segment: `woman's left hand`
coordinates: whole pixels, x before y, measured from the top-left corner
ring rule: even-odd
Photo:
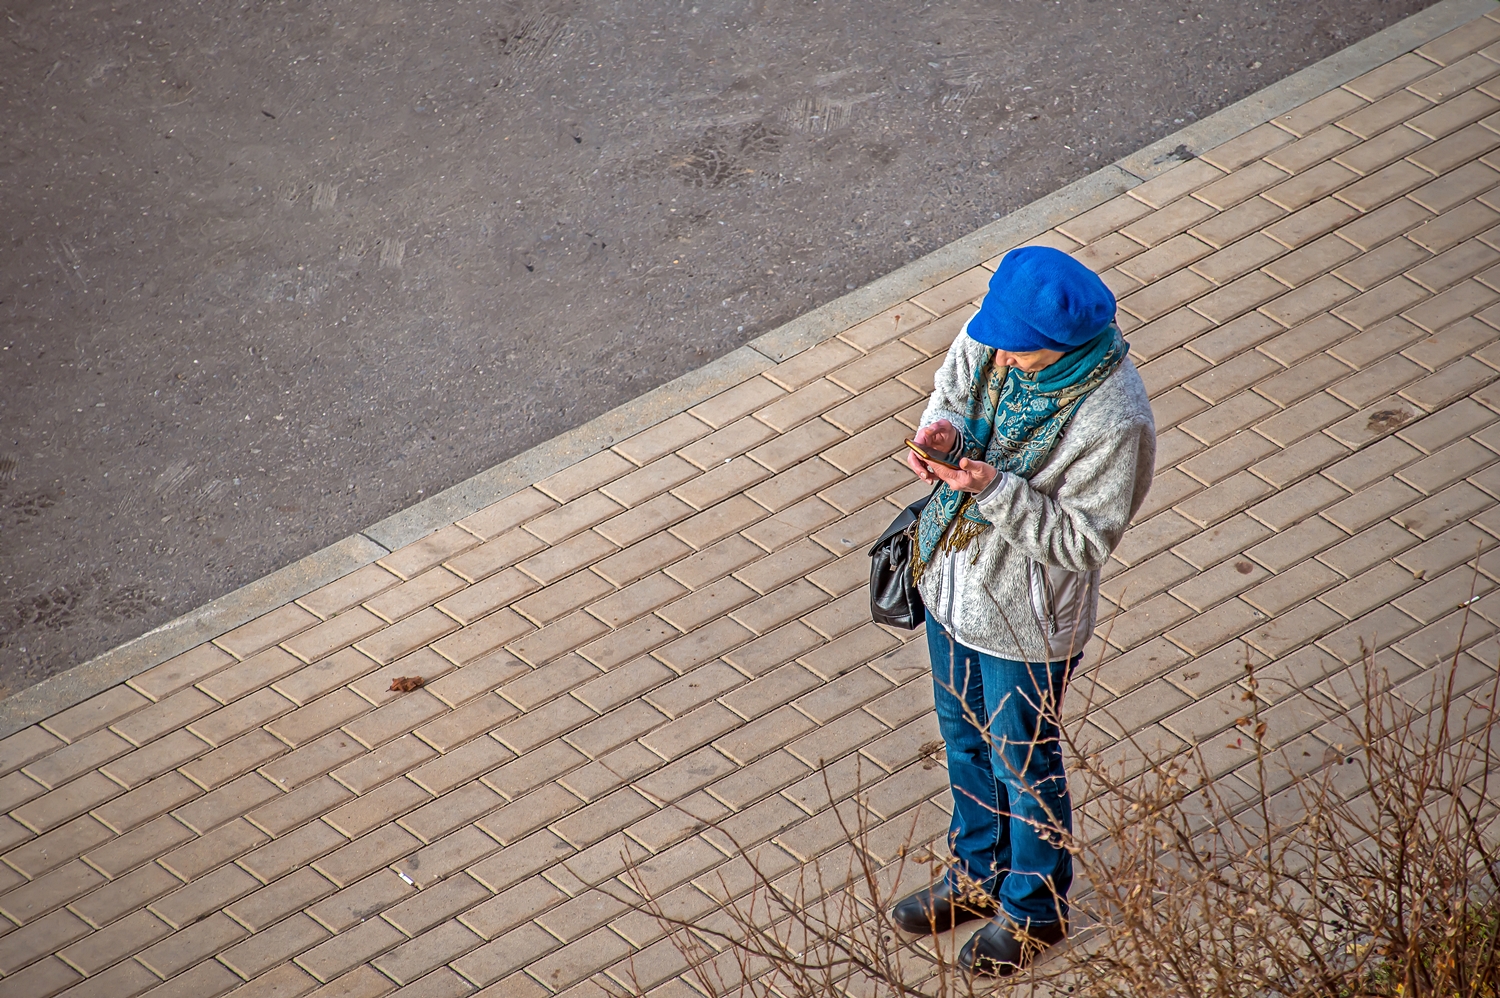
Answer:
[[[980,493],[995,480],[999,473],[994,466],[967,458],[962,458],[959,464],[959,469],[955,470],[933,464],[927,465],[931,472],[955,490],[971,493]]]

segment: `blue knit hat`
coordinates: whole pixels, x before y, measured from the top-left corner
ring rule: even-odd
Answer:
[[[1051,247],[1031,246],[1015,249],[1006,254],[992,278],[979,312],[968,322],[967,334],[982,344],[1009,352],[1026,352],[1044,349],[1066,352],[1087,343],[1101,333],[1115,317],[1117,300],[1097,274],[1065,253]]]

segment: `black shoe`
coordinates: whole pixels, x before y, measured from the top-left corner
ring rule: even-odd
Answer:
[[[1023,928],[1005,917],[981,927],[959,952],[959,965],[976,974],[998,977],[1007,977],[1030,965],[1034,958],[1045,949],[1066,938],[1067,932],[1065,923],[1033,923]]]
[[[893,908],[891,914],[896,925],[906,931],[919,934],[944,932],[962,923],[976,919],[993,917],[998,908],[994,899],[974,888],[960,892],[954,889],[946,878],[931,887],[914,893],[898,902]]]

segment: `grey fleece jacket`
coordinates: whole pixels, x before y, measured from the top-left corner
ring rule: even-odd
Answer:
[[[1057,661],[1079,654],[1091,636],[1098,613],[1099,572],[1147,495],[1152,480],[1156,448],[1155,425],[1145,388],[1133,363],[1128,357],[1079,406],[1044,465],[1029,480],[1004,472],[979,497],[979,510],[994,525],[964,551],[938,557],[921,576],[918,586],[929,614],[963,645],[1004,658],[1028,662]],[[956,338],[935,378],[935,388],[921,421],[923,425],[945,418],[960,428],[974,369],[981,361],[985,347],[963,332]]]

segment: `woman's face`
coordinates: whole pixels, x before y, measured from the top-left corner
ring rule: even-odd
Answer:
[[[1017,352],[997,351],[996,357],[1004,366],[1016,368],[1027,374],[1034,374],[1046,368],[1064,356],[1062,352],[1044,349],[1033,351]]]

